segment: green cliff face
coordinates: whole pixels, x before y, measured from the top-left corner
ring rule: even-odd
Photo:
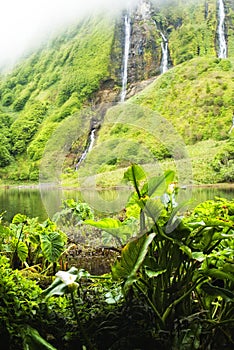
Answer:
[[[46,143],[59,125],[72,116],[82,120],[82,135],[73,143],[68,151],[67,167],[74,169],[74,165],[84,150],[91,127],[99,127],[100,142],[118,138],[121,133],[138,143],[142,137],[130,131],[116,130],[106,130],[103,121],[103,111],[101,117],[92,116],[92,113],[83,120],[82,115],[83,108],[95,109],[106,103],[117,103],[121,92],[124,46],[124,12],[116,17],[106,16],[90,17],[72,26],[21,61],[8,74],[2,74],[0,85],[0,127],[1,131],[0,150],[0,174],[4,181],[37,181],[40,162]],[[234,5],[232,0],[225,0],[225,34],[228,47],[228,59],[221,60],[217,58],[218,45],[217,34],[218,17],[216,0],[190,0],[186,1],[174,0],[167,0],[160,5],[158,1],[145,1],[143,5],[134,7],[129,14],[131,18],[131,38],[128,62],[128,74],[127,97],[133,96],[131,102],[144,106],[155,111],[172,123],[185,143],[196,145],[202,141],[213,140],[224,143],[228,142],[234,103],[233,98],[234,20]],[[146,144],[159,159],[170,158],[170,153],[145,134]],[[168,45],[168,71],[161,76],[162,49],[163,35]],[[124,162],[118,161],[118,154],[114,164],[103,164],[102,171],[125,166]],[[153,79],[157,79],[138,95],[135,94]],[[140,154],[134,161],[143,161],[144,155]],[[127,153],[127,149],[121,149],[120,153]]]
[[[114,29],[113,18],[90,18],[69,29],[63,34],[59,36],[18,64],[16,69],[1,78],[1,116],[8,120],[7,127],[4,127],[4,132],[11,141],[5,147],[11,155],[12,162],[7,172],[8,179],[36,180],[38,176],[38,163],[43,153],[45,144],[59,123],[69,116],[79,112],[84,104],[92,103],[92,98],[106,80],[110,79],[110,58]],[[7,151],[4,163],[9,163]],[[89,130],[89,124],[83,127]]]

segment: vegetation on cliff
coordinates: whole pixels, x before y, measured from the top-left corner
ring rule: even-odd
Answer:
[[[69,118],[77,118],[77,125],[82,126],[82,133],[70,146],[64,168],[73,172],[76,163],[87,145],[87,139],[94,122],[98,130],[96,134],[98,147],[101,153],[101,141],[113,144],[107,147],[109,153],[111,147],[117,146],[115,159],[103,159],[97,156],[92,167],[99,173],[124,168],[128,163],[122,160],[134,155],[132,161],[147,162],[149,152],[160,161],[171,157],[170,151],[160,142],[143,130],[141,135],[134,132],[127,125],[111,128],[102,122],[104,112],[100,112],[98,120],[90,115],[83,119],[82,112],[84,108],[96,109],[104,102],[118,103],[121,84],[121,75],[124,40],[124,20],[120,17],[101,16],[88,18],[71,27],[22,61],[7,74],[2,75],[0,85],[0,119],[1,123],[0,158],[0,175],[4,182],[15,181],[38,181],[40,161],[47,143],[58,126],[62,127]],[[132,45],[130,52],[128,72],[129,76],[128,97],[135,95],[140,80],[159,75],[160,68],[162,32],[167,37],[169,52],[169,67],[175,66],[159,78],[149,87],[131,99],[131,103],[148,107],[170,122],[195,156],[200,142],[215,142],[216,155],[229,140],[229,131],[232,125],[233,101],[233,60],[234,48],[233,21],[234,11],[232,1],[225,1],[226,22],[225,24],[228,47],[228,59],[221,60],[217,58],[217,5],[215,0],[205,1],[196,0],[183,3],[177,0],[171,0],[159,5],[154,0],[146,19],[139,17],[139,12],[132,14]],[[218,176],[213,172],[214,168],[210,167],[194,177],[196,182],[224,181],[227,177]],[[130,138],[135,145],[131,147],[125,142],[117,147],[118,137]],[[126,107],[126,121],[130,118]],[[148,151],[143,151],[143,142]],[[147,124],[147,116],[142,125]]]
[[[11,165],[6,171],[8,179],[17,180],[38,180],[38,161],[41,157],[46,143],[57,126],[63,119],[80,110],[84,103],[90,103],[92,99],[91,95],[100,88],[102,82],[109,77],[109,59],[112,41],[114,23],[109,17],[103,18],[90,18],[80,23],[77,27],[71,28],[65,33],[46,45],[39,51],[31,55],[6,76],[2,77],[1,86],[1,116],[6,122],[1,124],[5,138],[1,140],[2,147],[1,151],[4,157],[1,166],[8,165],[11,161]]]

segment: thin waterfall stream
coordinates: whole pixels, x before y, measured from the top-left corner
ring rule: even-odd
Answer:
[[[122,89],[121,93],[120,102],[124,102],[126,96],[127,90],[128,67],[128,60],[130,48],[131,25],[131,20],[129,14],[126,14],[124,18],[125,32],[124,55],[123,58],[122,83]],[[81,156],[78,162],[76,163],[75,168],[77,170],[82,162],[85,160],[88,154],[91,150],[95,141],[95,129],[92,129],[89,136],[88,141],[88,145]]]
[[[126,96],[127,90],[128,69],[128,60],[130,48],[131,27],[131,20],[129,14],[126,14],[124,18],[125,32],[125,39],[124,52],[123,61],[122,80],[122,88],[120,100],[122,102],[124,102]]]
[[[227,46],[225,36],[225,24],[224,26],[225,20],[225,11],[224,4],[223,0],[218,0],[218,18],[219,22],[218,27],[218,32],[219,50],[218,57],[221,58],[227,58]]]
[[[88,145],[82,154],[79,160],[76,164],[75,167],[77,171],[80,165],[86,158],[88,154],[92,149],[95,141],[95,133],[96,129],[92,129],[89,136],[88,141]]]
[[[161,34],[163,41],[161,43],[162,53],[161,68],[161,72],[162,74],[166,72],[168,69],[168,41],[167,39],[161,31],[160,35]]]

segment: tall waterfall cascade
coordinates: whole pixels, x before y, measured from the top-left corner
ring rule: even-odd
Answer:
[[[122,66],[121,72],[122,86],[120,97],[120,102],[124,102],[126,97],[128,83],[133,82],[134,78],[133,77],[133,70],[140,70],[141,65],[143,65],[144,55],[144,47],[146,40],[145,34],[143,28],[143,32],[140,32],[140,29],[144,22],[152,22],[152,6],[151,1],[147,0],[138,0],[134,6],[132,1],[127,3],[127,9],[124,18],[124,44]],[[146,27],[148,26],[146,23]]]
[[[77,171],[80,165],[86,158],[88,154],[92,149],[95,141],[95,131],[97,130],[93,129],[92,129],[90,134],[89,137],[88,141],[88,145],[82,154],[79,160],[75,166],[75,167]]]
[[[162,74],[166,72],[168,69],[168,41],[162,32],[160,33],[162,37],[162,39],[163,39],[161,43],[162,53],[161,68],[161,72]]]
[[[124,18],[125,38],[124,51],[123,60],[122,79],[122,88],[120,101],[123,102],[124,102],[126,96],[127,90],[128,70],[128,60],[130,48],[131,28],[131,19],[129,14],[126,14]]]
[[[224,4],[223,0],[218,0],[218,22],[219,20],[218,27],[218,32],[219,50],[218,57],[221,58],[227,58],[227,46],[225,36],[225,24],[224,26],[225,18],[225,11]]]

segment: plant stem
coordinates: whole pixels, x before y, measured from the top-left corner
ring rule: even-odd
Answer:
[[[205,279],[203,276],[202,278],[198,278],[193,284],[191,288],[184,294],[179,298],[173,301],[166,309],[162,317],[164,324],[167,318],[170,314],[173,307],[180,303],[183,299],[187,297],[201,281]]]
[[[159,320],[160,325],[161,329],[164,329],[165,324],[159,312],[148,296],[144,291],[139,284],[136,283],[135,285],[138,290],[143,294],[151,308],[152,308]]]
[[[24,225],[23,223],[22,226],[20,230],[19,236],[17,242],[12,258],[11,263],[12,268],[15,269],[18,267],[17,264],[17,258],[18,248],[22,233],[23,233],[23,229]]]
[[[135,174],[135,172],[133,166],[131,167],[133,180],[135,189],[137,193],[139,199],[141,199],[142,196],[141,195],[140,191],[138,187],[137,180]]]

